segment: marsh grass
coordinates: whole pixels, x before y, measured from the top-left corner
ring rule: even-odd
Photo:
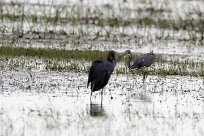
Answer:
[[[87,36],[91,35],[86,31],[90,29],[90,25],[100,27],[101,30],[95,31],[95,37],[101,37],[105,35],[100,32],[103,30],[107,31],[105,37],[111,37],[113,29],[119,29],[122,27],[125,31],[126,27],[152,27],[162,29],[177,30],[183,30],[188,31],[189,39],[193,41],[202,41],[204,36],[204,15],[199,8],[195,8],[193,11],[189,12],[184,16],[176,15],[176,19],[168,18],[161,17],[166,14],[171,16],[172,12],[171,9],[167,9],[161,8],[157,9],[152,5],[150,3],[150,7],[144,8],[133,9],[129,9],[126,7],[121,7],[119,11],[115,9],[110,5],[105,5],[101,7],[96,7],[92,9],[86,7],[82,3],[78,5],[72,5],[71,8],[68,3],[57,5],[55,5],[52,3],[48,5],[44,4],[31,4],[15,2],[9,3],[2,2],[1,5],[2,9],[4,9],[3,14],[0,15],[2,22],[7,29],[10,29],[6,22],[9,22],[15,24],[17,21],[17,25],[12,25],[12,34],[17,35],[20,39],[24,33],[38,31],[44,32],[44,36],[50,32],[51,34],[56,32],[58,26],[66,26],[68,23],[72,26],[84,25],[84,30],[80,27],[74,30],[73,30],[72,34],[80,36]],[[30,6],[36,13],[34,14],[25,10],[25,6]],[[41,29],[38,28],[39,23],[45,25],[45,27]],[[122,37],[127,36],[123,31],[119,33]],[[135,18],[131,18],[131,14],[135,14],[137,16]],[[62,30],[67,33],[66,28]],[[110,29],[106,29],[107,26]],[[9,10],[14,9],[16,10]]]
[[[40,58],[48,58],[53,59],[51,58],[60,59],[69,59],[86,60],[88,61],[98,59],[102,59],[106,58],[107,54],[107,51],[101,52],[103,51],[89,51],[71,50],[66,50],[48,49],[43,49],[25,48],[14,48],[10,47],[6,46],[8,47],[0,47],[0,56],[9,56],[14,57],[19,56],[36,57],[36,56]]]
[[[82,24],[89,25],[87,24],[95,25],[103,27],[103,26],[118,27],[124,27],[137,24],[137,25],[142,26],[153,26],[159,28],[169,29],[180,30],[196,30],[197,32],[202,31],[203,31],[203,24],[204,20],[203,18],[204,14],[200,13],[201,14],[198,19],[194,19],[191,14],[186,18],[184,19],[178,16],[178,20],[165,19],[155,18],[156,17],[150,15],[146,17],[141,17],[134,19],[128,19],[124,20],[123,18],[118,17],[108,18],[100,14],[95,17],[88,17],[90,16],[84,17],[60,17],[58,8],[57,10],[56,8],[55,15],[56,16],[40,15],[25,15],[24,11],[22,5],[22,8],[20,12],[22,13],[21,15],[17,15],[8,13],[1,15],[1,18],[13,22],[21,21],[25,21],[25,16],[27,20],[33,20],[31,21],[37,23],[41,23],[43,22],[49,24],[55,25],[60,24],[65,24],[70,23],[73,25],[84,25]]]
[[[38,62],[34,62],[37,60],[32,60],[28,65],[26,58],[37,58],[42,59],[45,66],[45,70],[57,71],[64,72],[62,71],[83,72],[88,72],[90,66],[93,61],[101,59],[106,59],[108,52],[98,51],[88,51],[70,50],[66,50],[44,49],[22,48],[0,47],[0,56],[2,59],[1,64],[1,68],[9,67],[10,69],[23,68],[29,68],[27,69],[37,68]],[[186,59],[188,60],[171,59],[167,62],[161,54],[158,54],[155,61],[154,65],[152,66],[155,70],[150,69],[146,69],[149,75],[160,75],[162,76],[173,75],[188,76],[186,75],[197,76],[204,76],[204,62],[195,62],[191,60]],[[142,72],[139,70],[128,70],[125,64],[125,59],[117,60],[117,65],[115,71],[116,74],[125,74],[129,72],[133,74],[137,74],[142,75]],[[18,57],[23,57],[23,59],[15,60],[11,59]],[[136,58],[140,54],[135,54],[132,58]],[[123,54],[121,53],[116,53],[117,57]],[[5,63],[10,63],[6,66]]]
[[[44,48],[46,49],[38,48],[40,49],[34,48],[28,48],[18,47],[16,48],[7,46],[4,46],[0,47],[0,56],[5,56],[16,57],[20,56],[33,57],[45,58],[54,59],[66,59],[70,60],[71,59],[78,60],[93,61],[99,59],[106,59],[108,52],[108,51],[89,50],[83,50],[85,51],[79,50],[66,50],[48,49]],[[161,63],[161,64],[166,62],[165,58],[163,58],[161,54],[157,54],[156,57],[156,62]],[[124,53],[116,53],[117,61],[118,62],[125,61],[125,59],[123,58],[118,59],[118,57],[122,55]],[[176,60],[170,60],[171,63],[176,64],[180,64],[181,62],[180,63],[178,59]],[[190,61],[186,61],[181,63],[187,63],[188,65],[188,62],[194,65],[198,64],[195,61],[195,64],[193,61],[189,62]],[[137,57],[142,54],[133,54],[133,58],[137,58]]]
[[[49,40],[53,39],[54,35],[65,35],[66,39],[71,34],[77,36],[78,39],[90,37],[90,35],[96,39],[101,37],[105,37],[105,40],[110,40],[114,42],[120,42],[121,38],[130,36],[126,32],[126,27],[141,27],[145,29],[148,27],[153,28],[159,28],[163,30],[174,30],[178,31],[183,30],[187,31],[188,38],[178,40],[184,40],[196,42],[199,41],[203,41],[204,33],[204,15],[199,8],[185,14],[185,16],[176,15],[176,19],[172,19],[172,17],[163,18],[162,15],[171,15],[172,13],[171,9],[167,9],[161,8],[157,9],[152,5],[146,8],[130,9],[126,7],[120,7],[119,11],[115,9],[110,5],[105,5],[101,7],[97,6],[93,9],[85,7],[82,3],[78,5],[73,5],[71,6],[67,3],[59,5],[54,5],[53,2],[49,5],[43,4],[29,4],[16,2],[6,3],[1,0],[0,6],[3,11],[0,15],[1,21],[4,27],[0,27],[1,34],[3,35],[10,32],[6,31],[10,26],[7,25],[8,22],[11,23],[12,43],[18,41],[18,38],[23,38],[24,34],[30,33],[39,35],[39,39],[44,38],[48,35],[51,35]],[[0,56],[9,58],[22,56],[29,57],[35,57],[53,60],[46,64],[46,69],[56,71],[69,71],[80,72],[82,71],[87,72],[88,66],[84,65],[83,61],[87,61],[91,62],[98,59],[105,59],[107,55],[107,51],[92,51],[88,50],[84,51],[76,50],[39,49],[27,48],[13,48],[8,45],[4,47],[0,47]],[[156,71],[150,71],[150,74],[163,75],[199,75],[203,76],[203,72],[204,64],[201,62],[185,61],[185,62],[173,59],[168,62],[161,54],[157,54],[156,62]],[[146,36],[137,36],[134,33],[132,39],[134,39],[136,44],[140,40],[142,41],[141,46],[143,46],[145,40],[149,38],[151,43],[154,38]],[[66,63],[66,65],[62,65],[55,60],[75,60],[82,61],[82,65],[77,62]],[[59,31],[58,26],[66,26],[68,23],[71,27],[80,26],[68,33],[66,27]],[[128,71],[125,67],[116,68],[116,74],[122,74]],[[26,6],[32,7],[35,13],[27,12]],[[165,36],[162,32],[161,36],[156,38],[160,40],[167,38],[169,35]],[[15,63],[13,67],[18,67],[25,64]],[[92,28],[96,26],[100,28],[96,31]],[[39,24],[45,25],[44,27],[39,29]],[[137,16],[135,18],[131,18],[132,13]],[[135,54],[134,59],[140,54]],[[118,60],[118,62],[124,62],[124,60]],[[89,34],[93,31],[94,31],[94,35]],[[6,41],[2,40],[3,44]],[[136,73],[140,74],[142,73],[138,72]]]

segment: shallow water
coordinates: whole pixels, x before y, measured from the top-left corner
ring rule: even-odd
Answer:
[[[172,76],[168,77],[148,76],[144,85],[142,82],[142,77],[138,76],[124,75],[113,75],[108,84],[104,89],[103,103],[100,105],[100,92],[94,92],[92,99],[92,105],[89,100],[91,90],[86,88],[87,78],[87,74],[75,73],[46,72],[18,71],[7,71],[5,70],[0,72],[1,76],[0,85],[1,90],[0,101],[0,120],[1,134],[6,135],[93,135],[167,135],[203,135],[204,131],[203,125],[204,117],[204,89],[203,80],[199,78]]]
[[[88,75],[84,73],[60,72],[53,72],[46,68],[49,62],[56,63],[64,68],[69,66],[73,60],[51,60],[35,57],[31,58],[25,57],[6,57],[0,57],[0,135],[7,136],[16,136],[25,135],[34,136],[38,135],[61,136],[69,135],[74,136],[122,136],[126,135],[131,136],[140,135],[147,136],[151,135],[160,136],[168,135],[183,136],[204,136],[204,84],[203,77],[177,76],[148,76],[143,85],[141,76],[129,74],[123,75],[117,75],[114,72],[108,84],[104,89],[103,101],[101,105],[101,95],[100,91],[93,93],[92,102],[90,102],[90,88],[86,88]],[[78,23],[74,24],[70,22],[66,24],[61,23],[51,24],[44,22],[37,22],[27,19],[23,21],[12,22],[11,20],[1,20],[0,46],[6,46],[30,48],[43,48],[65,50],[98,50],[103,51],[114,50],[118,52],[123,52],[128,49],[135,53],[146,53],[153,50],[155,54],[161,54],[166,61],[165,66],[169,66],[168,61],[177,60],[199,62],[204,61],[204,51],[203,42],[199,41],[200,33],[195,31],[183,30],[175,30],[171,28],[157,28],[154,26],[146,26],[135,24],[113,27],[96,25],[90,24],[86,25]],[[198,19],[198,12],[204,13],[203,1],[197,0],[180,0],[176,1],[166,0],[157,0],[153,1],[143,0],[136,0],[132,1],[122,0],[115,1],[99,0],[95,1],[85,0],[36,1],[32,0],[28,0],[24,6],[10,4],[6,4],[0,7],[0,13],[6,14],[17,15],[24,11],[25,16],[34,15],[40,16],[44,15],[53,17],[59,7],[60,17],[73,17],[70,13],[79,14],[79,18],[86,17],[87,11],[91,11],[92,17],[96,14],[102,13],[105,19],[116,17],[120,19],[127,20],[144,17],[159,19],[164,19],[178,21],[180,17],[184,19],[188,19],[192,16],[194,20]],[[16,29],[25,32],[22,38],[11,35]],[[73,61],[81,67],[89,66],[91,62],[87,62]],[[52,31],[57,33],[47,33],[43,39],[40,35],[32,32],[47,32]],[[125,64],[118,63],[116,67],[121,67]],[[57,34],[61,31],[68,35]],[[12,2],[9,0],[3,0],[2,3],[7,2]],[[17,0],[17,2],[25,3],[25,1]],[[193,40],[194,36],[198,39]],[[63,9],[64,5],[68,7]],[[99,37],[95,36],[99,33]]]

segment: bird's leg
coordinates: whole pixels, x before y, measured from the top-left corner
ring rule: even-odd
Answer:
[[[145,73],[143,73],[143,83],[144,85],[145,77]]]
[[[143,83],[144,85],[145,78],[145,74],[146,74],[144,70],[142,69],[141,69],[143,77]]]
[[[103,90],[102,88],[101,95],[101,104],[102,106],[103,96]]]
[[[92,92],[91,90],[90,99],[90,103],[92,103],[91,99],[92,97]]]
[[[146,96],[146,89],[145,80],[147,77],[147,73],[146,69],[142,69],[143,79],[143,91],[142,98],[143,100]]]
[[[100,113],[102,116],[102,102],[101,100],[100,109]]]
[[[92,102],[91,100],[92,96],[94,86],[94,83],[93,86],[91,88],[90,101],[91,104]]]
[[[103,106],[101,102],[100,109],[100,116],[103,116]]]
[[[145,69],[142,69],[143,80],[143,84],[144,82],[147,77],[149,72],[148,71],[148,70],[144,68]]]

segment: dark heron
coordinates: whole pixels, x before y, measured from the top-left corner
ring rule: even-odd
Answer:
[[[116,62],[115,51],[110,51],[106,60],[97,60],[93,62],[89,72],[88,79],[87,88],[91,82],[91,91],[90,100],[91,102],[92,92],[93,92],[97,91],[101,89],[102,89],[101,94],[101,104],[102,102],[103,89],[108,82],[113,71],[116,64]]]
[[[126,53],[121,56],[126,55],[130,56],[129,57],[129,59],[127,63],[129,69],[140,69],[142,70],[143,78],[143,84],[144,82],[146,73],[143,71],[144,66],[145,67],[150,67],[153,63],[155,59],[155,55],[152,50],[150,53],[149,53],[141,55],[134,61],[132,65],[131,66],[132,54],[130,50],[128,50],[124,52]]]

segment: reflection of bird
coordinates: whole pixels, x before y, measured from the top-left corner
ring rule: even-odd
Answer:
[[[155,59],[155,53],[154,55],[153,51],[149,53],[141,55],[134,61],[132,65],[130,63],[132,59],[132,54],[130,50],[126,50],[124,55],[128,55],[129,57],[128,63],[127,64],[129,69],[141,69],[144,67],[150,67],[154,61]],[[143,78],[143,83],[145,78],[145,73],[142,69]]]
[[[98,91],[98,90],[102,89],[101,94],[101,102],[102,104],[102,99],[103,89],[104,87],[108,82],[113,71],[116,64],[115,52],[114,51],[110,51],[106,60],[98,60],[93,62],[91,67],[90,68],[88,79],[87,87],[88,87],[90,82],[91,84],[91,94],[90,99],[91,101],[92,92]]]
[[[104,116],[105,114],[102,104],[90,104],[90,115],[92,116],[96,116],[94,117],[99,116]]]

